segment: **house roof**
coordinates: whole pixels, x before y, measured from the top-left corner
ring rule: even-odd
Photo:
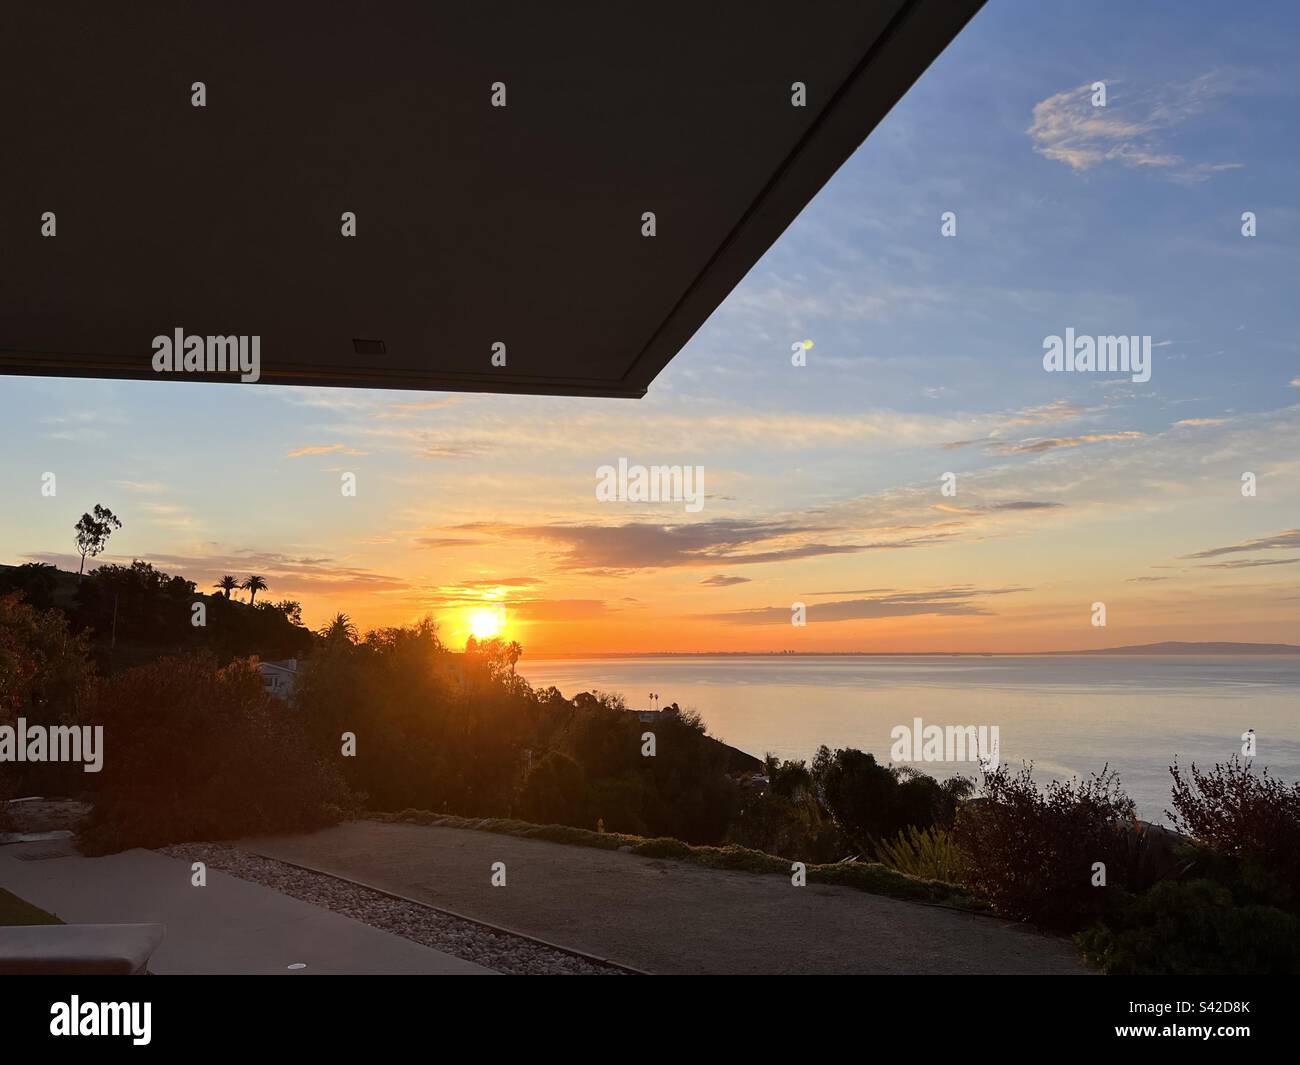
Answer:
[[[476,5],[175,4],[154,0],[124,8],[83,1],[19,6],[6,14],[9,54],[0,69],[8,165],[1,170],[0,373],[154,379],[152,338],[174,333],[259,336],[262,383],[637,397],[981,5],[982,0],[669,0],[638,12],[600,0],[551,5],[522,0]],[[356,213],[357,236],[340,235],[344,211]],[[45,211],[56,213],[56,237],[40,235]],[[791,106],[795,81],[806,83],[807,106]],[[656,236],[642,237],[643,212],[656,214]],[[205,85],[206,107],[191,106],[192,84]],[[491,86],[504,83],[506,107],[493,107]],[[506,345],[506,366],[490,364],[497,342]]]

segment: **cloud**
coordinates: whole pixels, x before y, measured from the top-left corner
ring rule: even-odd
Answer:
[[[175,528],[189,528],[198,524],[188,508],[177,504],[158,502],[145,502],[139,505],[141,510],[150,516],[154,524]]]
[[[997,511],[1028,511],[1061,508],[1066,505],[1058,502],[1038,501],[1027,500],[1029,501],[1012,501],[990,504],[986,509]]]
[[[1036,153],[1081,172],[1109,163],[1128,168],[1165,171],[1170,178],[1185,184],[1198,184],[1221,172],[1242,167],[1239,163],[1190,162],[1162,144],[1169,132],[1199,114],[1230,90],[1227,79],[1213,71],[1189,81],[1158,85],[1144,91],[1128,92],[1116,81],[1107,83],[1108,105],[1094,107],[1090,82],[1053,95],[1033,105],[1031,123],[1026,131]]]
[[[455,459],[476,457],[489,451],[490,445],[485,442],[459,444],[429,444],[419,447],[415,453],[417,457],[424,459],[454,458]]]
[[[329,445],[314,445],[302,447],[288,452],[286,457],[293,458],[314,455],[320,455],[338,453],[357,456],[365,454],[365,452],[349,448],[342,444],[337,443]]]
[[[147,494],[157,494],[167,491],[167,486],[160,482],[140,482],[128,480],[118,480],[111,482],[116,486],[134,493]]]
[[[579,620],[600,617],[613,612],[609,604],[603,600],[595,599],[559,599],[555,600],[534,600],[516,604],[506,603],[508,616],[526,621],[536,621],[555,622]]]
[[[1234,560],[1218,563],[1206,564],[1203,568],[1226,569],[1240,569],[1267,566],[1294,564],[1300,562],[1300,558],[1286,558],[1282,559],[1266,559]]]
[[[944,533],[868,543],[829,544],[807,538],[837,530],[778,521],[721,519],[712,521],[673,525],[634,523],[612,526],[583,524],[513,525],[476,523],[455,527],[515,539],[532,539],[558,546],[556,561],[558,568],[595,574],[616,575],[639,569],[771,563],[811,557],[913,547],[946,537]]]
[[[419,537],[412,542],[419,547],[435,549],[476,545],[480,545],[486,542],[481,539],[457,537]]]
[[[151,554],[147,560],[156,567],[192,580],[202,589],[219,575],[257,573],[266,577],[270,592],[278,596],[287,593],[355,593],[400,591],[410,587],[400,578],[350,566],[331,558],[298,557],[284,554],[246,549],[206,555]],[[47,562],[75,571],[80,563],[79,555],[51,553],[27,556],[33,560]],[[105,555],[99,560],[127,564],[134,560],[129,556]]]
[[[724,587],[751,582],[749,578],[737,576],[717,575],[701,580],[699,583],[703,585],[719,587]]]
[[[1193,559],[1217,557],[1225,554],[1242,553],[1264,550],[1300,548],[1300,529],[1292,529],[1267,537],[1243,541],[1237,544],[1205,550],[1181,557]]]
[[[967,587],[937,592],[900,593],[816,604],[807,608],[807,622],[832,622],[926,615],[965,616],[988,615],[994,613],[976,600],[981,597],[1011,593],[1024,590],[1015,588],[984,590]],[[743,625],[790,624],[791,607],[786,605],[702,615],[701,619]]]
[[[1092,443],[1128,440],[1142,438],[1144,434],[1138,431],[1123,431],[1117,432],[1084,434],[1070,437],[1042,438],[1029,439],[1017,442],[992,443],[987,450],[1003,455],[1018,454],[1036,454],[1060,448],[1071,448]]]

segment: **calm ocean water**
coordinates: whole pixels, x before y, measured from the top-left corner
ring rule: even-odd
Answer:
[[[888,761],[893,727],[921,717],[926,725],[998,725],[1003,763],[1031,762],[1038,780],[1086,775],[1110,763],[1143,818],[1167,823],[1171,761],[1208,766],[1240,752],[1242,732],[1254,728],[1257,738],[1256,767],[1265,766],[1288,783],[1300,779],[1300,656],[1262,656],[792,657],[684,656],[520,661],[519,671],[536,687],[557,686],[568,698],[581,691],[621,692],[631,707],[645,708],[653,690],[667,703],[698,709],[713,736],[757,756],[770,752],[784,758],[810,759],[818,745],[858,747]],[[970,764],[922,763],[917,767],[938,777],[972,771]]]

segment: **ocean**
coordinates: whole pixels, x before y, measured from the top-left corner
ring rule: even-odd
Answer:
[[[647,708],[649,693],[700,713],[711,735],[754,755],[810,760],[819,745],[857,748],[889,761],[892,729],[921,718],[925,726],[998,726],[1002,764],[1030,763],[1039,782],[1088,775],[1110,765],[1144,819],[1168,824],[1171,762],[1207,767],[1241,753],[1243,732],[1255,730],[1255,763],[1290,783],[1300,779],[1300,656],[1132,656],[1106,655],[996,656],[716,656],[520,660],[519,671],[534,687],[556,686],[569,698],[581,691],[621,692],[630,707]],[[941,779],[958,772],[976,776],[976,766],[957,762],[917,762],[915,767]]]

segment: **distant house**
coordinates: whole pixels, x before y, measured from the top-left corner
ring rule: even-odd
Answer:
[[[275,661],[259,661],[258,666],[264,691],[287,702],[291,702],[295,692],[299,663],[297,659]]]

